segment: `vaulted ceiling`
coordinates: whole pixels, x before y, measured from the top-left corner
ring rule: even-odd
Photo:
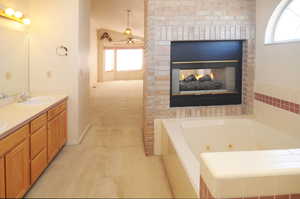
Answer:
[[[124,31],[127,25],[127,14],[126,10],[128,9],[132,10],[131,19],[131,27],[133,30],[134,35],[141,36],[143,37],[144,33],[144,0],[91,0],[91,17],[94,23],[96,23],[98,27],[96,28],[102,28],[109,29],[120,32]]]

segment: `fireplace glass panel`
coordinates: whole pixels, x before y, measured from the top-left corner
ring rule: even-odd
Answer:
[[[195,94],[199,95],[204,94],[220,94],[233,93],[237,93],[236,82],[236,67],[229,66],[227,67],[214,68],[200,69],[173,69],[172,80],[172,95],[188,95]]]

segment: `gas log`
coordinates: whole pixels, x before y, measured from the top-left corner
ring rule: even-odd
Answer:
[[[180,81],[180,90],[183,91],[187,91],[204,90],[211,90],[222,89],[223,85],[221,82],[215,81],[214,80],[208,81],[201,81],[197,80],[195,81],[191,81],[187,82],[183,81]]]
[[[193,75],[190,75],[183,80],[180,81],[180,90],[182,91],[186,91],[205,90],[211,90],[222,89],[223,85],[221,82],[213,80],[211,76],[210,75],[206,75],[202,77],[197,80],[196,76],[192,74]]]

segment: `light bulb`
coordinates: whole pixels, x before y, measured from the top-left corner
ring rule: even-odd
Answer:
[[[27,18],[25,18],[22,20],[25,25],[27,25],[31,24],[31,20]]]
[[[132,30],[130,28],[126,28],[126,30],[124,32],[125,35],[131,35],[132,34]]]
[[[15,17],[20,19],[21,18],[23,17],[23,13],[19,11],[16,11],[14,14]]]
[[[5,14],[9,16],[13,16],[15,13],[15,12],[12,8],[9,8],[5,9]]]

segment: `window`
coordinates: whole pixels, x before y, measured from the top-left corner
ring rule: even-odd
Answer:
[[[104,67],[106,72],[111,71],[113,71],[115,63],[115,51],[113,50],[105,50],[104,53],[104,61],[105,59],[104,63],[105,61]]]
[[[120,49],[122,50],[117,50],[117,71],[121,71],[136,70],[141,70],[143,65],[143,50],[141,49]]]
[[[266,33],[266,43],[269,44],[274,43],[278,43],[294,41],[300,41],[300,0],[283,0],[276,9],[273,14],[268,25]]]
[[[115,68],[118,71],[126,71],[141,70],[143,67],[143,49],[106,49],[105,52],[105,71],[111,71]]]

